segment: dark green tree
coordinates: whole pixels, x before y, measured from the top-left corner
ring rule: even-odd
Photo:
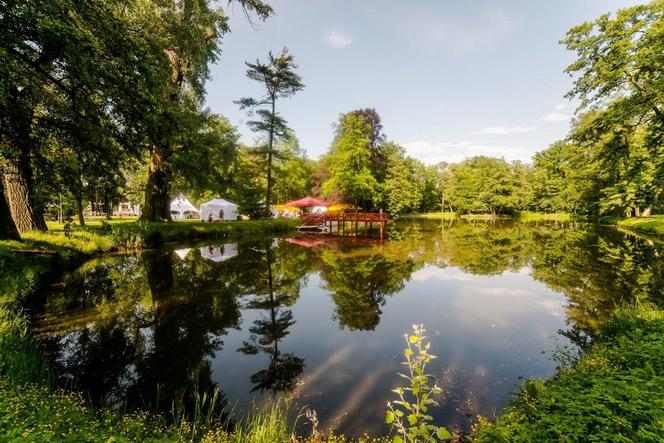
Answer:
[[[33,2],[5,1],[0,19],[0,64],[4,69],[0,70],[1,99],[0,104],[0,153],[4,160],[4,178],[7,195],[13,218],[19,230],[46,229],[44,218],[45,199],[40,193],[39,177],[45,177],[50,166],[47,153],[54,139],[62,145],[68,145],[78,153],[97,149],[103,139],[112,139],[127,153],[134,151],[140,146],[138,137],[146,117],[152,113],[151,99],[156,79],[160,77],[161,56],[146,50],[152,43],[152,37],[139,28],[134,28],[115,2],[101,1],[92,3],[67,0],[46,1],[38,0]],[[85,138],[94,134],[92,142]]]

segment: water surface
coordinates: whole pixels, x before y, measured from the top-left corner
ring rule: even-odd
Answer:
[[[286,394],[317,412],[323,426],[348,434],[385,433],[384,412],[391,388],[400,383],[403,337],[413,323],[424,323],[432,342],[432,352],[440,357],[429,367],[445,391],[432,415],[441,423],[466,430],[477,414],[491,416],[505,405],[524,377],[548,377],[560,363],[559,355],[569,355],[592,339],[601,323],[622,303],[645,302],[662,296],[664,272],[655,244],[615,231],[574,225],[413,221],[392,224],[387,242],[356,241],[325,237],[271,238],[223,244],[185,245],[131,255],[108,256],[92,260],[70,275],[49,295],[36,329],[50,356],[59,383],[85,391],[94,403],[125,409],[144,408],[169,413],[174,406],[186,409],[192,406],[194,391],[221,391],[220,406],[240,413],[253,403]]]

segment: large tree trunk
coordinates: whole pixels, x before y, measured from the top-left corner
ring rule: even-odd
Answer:
[[[11,215],[9,207],[5,198],[4,191],[3,180],[0,179],[0,239],[5,239],[20,240],[20,236],[17,228]]]
[[[82,197],[79,193],[75,196],[78,218],[80,227],[81,226],[85,226],[85,222],[83,210]]]
[[[150,221],[172,221],[170,211],[169,172],[162,156],[154,146],[151,151],[148,176],[148,181],[146,186],[144,206],[141,213],[141,220]]]
[[[31,115],[11,115],[10,125],[14,135],[11,139],[6,140],[9,146],[13,147],[17,150],[7,159],[4,170],[5,184],[10,211],[19,232],[24,232],[32,230],[47,230],[42,207],[37,202],[31,158],[31,139],[30,135],[31,121]]]
[[[10,210],[12,217],[19,232],[26,232],[32,230],[42,230],[46,232],[47,228],[41,206],[36,203],[35,193],[32,178],[32,169],[29,164],[29,161],[7,162],[5,169],[5,182]]]

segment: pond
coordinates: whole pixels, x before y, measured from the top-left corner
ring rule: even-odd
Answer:
[[[127,410],[145,408],[170,415],[172,408],[192,408],[194,391],[220,391],[219,407],[238,415],[254,405],[287,393],[298,407],[307,406],[316,411],[322,427],[352,435],[385,432],[384,415],[386,401],[393,397],[390,389],[399,384],[404,337],[414,323],[424,323],[432,343],[432,353],[439,357],[429,367],[445,391],[432,415],[447,427],[467,430],[478,413],[490,417],[506,405],[524,377],[546,377],[594,337],[601,323],[622,303],[645,302],[662,296],[664,271],[657,244],[613,230],[581,225],[418,220],[393,222],[385,242],[327,237],[265,238],[225,244],[180,245],[136,254],[102,256],[83,265],[49,293],[34,327],[51,360],[58,383],[83,391],[93,403]]]

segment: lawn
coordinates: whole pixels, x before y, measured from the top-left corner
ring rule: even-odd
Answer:
[[[652,215],[645,217],[632,217],[628,218],[612,217],[604,217],[599,221],[604,224],[616,225],[618,227],[646,233],[660,236],[664,236],[664,215]]]

